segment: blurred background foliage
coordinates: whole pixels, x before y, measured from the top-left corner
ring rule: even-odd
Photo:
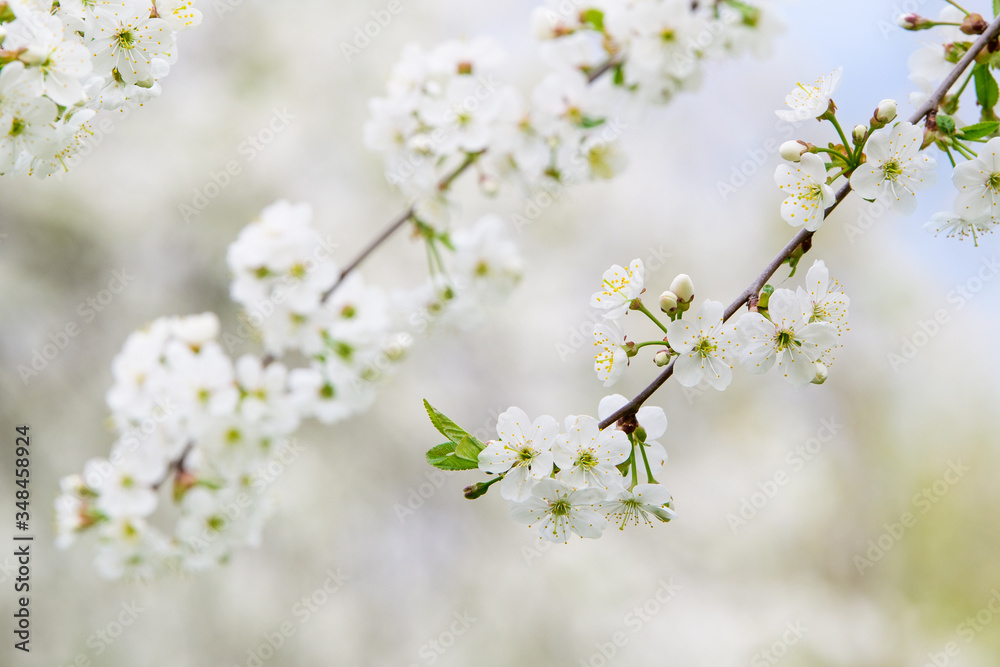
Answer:
[[[227,246],[260,209],[277,198],[311,202],[322,230],[336,236],[344,262],[404,204],[385,184],[380,159],[362,146],[360,128],[403,44],[482,34],[497,36],[511,53],[510,78],[526,88],[542,76],[527,21],[534,3],[403,2],[403,11],[349,64],[338,48],[384,4],[202,0],[205,24],[180,36],[181,52],[159,98],[125,117],[61,180],[0,180],[0,261],[2,470],[12,470],[13,425],[29,423],[33,442],[33,638],[30,657],[0,646],[1,664],[93,665],[251,665],[284,622],[294,630],[264,665],[592,665],[611,664],[632,665],[989,666],[1000,656],[1000,619],[984,609],[1000,588],[996,330],[998,280],[988,280],[961,308],[948,296],[998,253],[995,237],[973,245],[930,237],[920,227],[931,214],[951,205],[950,172],[939,158],[939,181],[912,218],[883,217],[858,236],[847,233],[860,211],[852,196],[820,230],[808,260],[822,257],[851,298],[851,332],[824,386],[795,389],[775,374],[754,379],[741,372],[728,391],[697,394],[670,383],[652,399],[669,414],[666,479],[681,518],[654,529],[608,530],[603,539],[542,548],[531,530],[512,523],[499,496],[468,502],[460,493],[476,474],[450,474],[437,489],[422,453],[437,441],[419,400],[425,397],[469,429],[491,428],[499,411],[516,404],[532,415],[594,413],[604,391],[592,374],[588,298],[608,265],[669,252],[665,265],[647,274],[648,291],[656,295],[681,271],[694,277],[698,297],[730,302],[792,233],[777,214],[781,196],[771,180],[777,156],[756,159],[769,140],[785,140],[773,115],[794,83],[843,65],[845,81],[836,97],[843,123],[865,122],[879,99],[894,96],[909,115],[906,59],[925,36],[891,28],[899,8],[893,2],[784,3],[778,8],[788,25],[769,58],[709,65],[703,89],[648,112],[622,135],[631,165],[622,178],[572,189],[517,237],[530,267],[515,296],[471,336],[440,331],[419,345],[369,413],[335,428],[308,427],[299,434],[304,451],[272,485],[280,503],[260,549],[239,552],[230,566],[196,577],[129,586],[97,579],[86,543],[61,553],[53,547],[48,519],[59,479],[111,445],[103,396],[111,383],[110,364],[128,333],[160,315],[217,311],[227,332],[237,326],[224,259]],[[425,276],[421,248],[401,235],[363,267],[367,280],[391,288]],[[15,370],[69,321],[80,325],[80,334],[26,386]],[[231,159],[242,171],[187,224],[179,210]],[[508,218],[525,207],[517,192],[488,201],[469,191],[460,210],[461,222],[491,211]],[[250,161],[238,146],[265,127],[277,108],[294,120]],[[135,278],[89,322],[79,306],[105,289],[116,269]],[[844,425],[800,467],[787,457],[818,434],[823,418]],[[338,567],[345,583],[304,618],[294,606],[315,593]],[[736,530],[733,517],[781,471],[788,479]],[[656,374],[641,356],[614,391],[631,396]],[[9,556],[0,557],[4,618],[13,603]],[[905,340],[925,343],[895,370],[886,355],[901,353]],[[723,198],[719,187],[747,163],[745,183]],[[133,600],[143,610],[118,634],[115,623]],[[948,317],[933,336],[915,336],[941,309]],[[826,142],[819,125],[804,124],[795,138]],[[888,532],[906,511],[916,519],[897,539]],[[969,467],[954,484],[941,484],[953,461]],[[666,581],[680,588],[665,604],[655,597]],[[11,474],[0,475],[0,498],[12,498]],[[566,355],[575,331],[584,331],[583,346]],[[921,2],[918,11],[935,16],[942,3]],[[927,489],[935,501],[926,508],[915,497]],[[980,613],[978,631],[960,624]]]

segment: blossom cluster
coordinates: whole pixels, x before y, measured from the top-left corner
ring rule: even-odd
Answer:
[[[337,244],[316,231],[309,205],[280,201],[266,208],[257,220],[245,227],[228,250],[232,299],[241,305],[250,335],[222,332],[215,314],[162,318],[130,336],[113,364],[114,383],[106,396],[117,438],[107,458],[88,460],[82,473],[63,478],[56,504],[57,543],[66,548],[83,532],[95,533],[99,544],[97,566],[102,576],[146,578],[170,569],[197,571],[225,561],[236,547],[258,545],[263,524],[274,506],[267,492],[274,465],[281,469],[300,452],[293,435],[306,418],[332,425],[370,408],[375,398],[377,381],[397,364],[420,329],[412,316],[399,323],[390,314],[390,303],[404,301],[404,290],[393,293],[368,285],[354,273],[330,290],[341,275],[332,257]],[[442,315],[454,307],[470,318],[474,307],[507,294],[521,274],[521,261],[497,218],[488,217],[454,235],[452,297],[438,304]],[[159,507],[176,504],[179,515],[170,534],[152,519]],[[258,338],[265,354],[245,354],[234,360],[229,354],[249,338]],[[292,368],[281,360],[291,353],[307,362]],[[408,315],[422,313],[420,304],[411,300]]]
[[[707,299],[685,320],[694,299],[694,284],[686,274],[680,274],[660,297],[660,310],[672,320],[665,324],[642,304],[640,297],[644,290],[643,263],[636,258],[628,268],[614,265],[604,275],[601,290],[593,294],[590,304],[604,310],[602,320],[595,325],[595,371],[605,387],[615,384],[642,347],[651,346],[659,348],[652,359],[657,366],[673,363],[673,375],[682,386],[693,387],[703,382],[718,390],[725,390],[731,382],[736,360],[753,374],[764,373],[776,365],[791,384],[823,383],[841,335],[847,331],[848,298],[831,278],[823,260],[816,260],[807,273],[804,288],[765,290],[751,312],[744,313],[735,324],[727,323],[723,303]],[[666,336],[640,343],[628,340],[623,323],[625,315],[632,311],[643,312]]]
[[[924,226],[930,232],[960,239],[971,237],[976,244],[980,236],[992,232],[1000,222],[1000,138],[995,136],[1000,129],[1000,122],[995,111],[1000,94],[993,70],[996,66],[995,57],[978,58],[967,76],[959,78],[948,90],[920,138],[923,147],[935,144],[948,158],[954,168],[952,179],[956,192],[952,210],[936,213]],[[910,80],[920,89],[909,96],[915,106],[922,106],[952,70],[960,57],[966,53],[988,24],[981,14],[960,9],[956,6],[946,6],[940,12],[936,20],[910,13],[899,17],[899,24],[907,30],[927,30],[936,36],[933,41],[925,43],[909,57]],[[979,119],[962,118],[963,110],[972,106]],[[988,54],[995,51],[996,46],[990,43],[984,51]]]
[[[537,527],[541,539],[565,542],[573,532],[587,538],[598,538],[610,520],[622,529],[628,523],[653,525],[651,517],[666,522],[675,517],[670,494],[655,478],[663,469],[668,456],[658,440],[666,432],[667,418],[661,408],[648,406],[639,410],[634,422],[600,430],[597,419],[589,415],[567,416],[561,426],[551,416],[541,416],[532,421],[522,409],[513,406],[500,415],[496,427],[498,439],[489,441],[477,457],[480,471],[499,476],[500,494],[509,503],[512,520]],[[598,410],[599,419],[607,418],[628,401],[616,393],[601,400]],[[639,484],[640,469],[647,482]]]
[[[129,103],[142,103],[160,94],[160,82],[176,59],[176,32],[200,25],[202,15],[193,5],[193,0],[68,0],[56,3],[39,0],[5,0],[0,3],[0,174],[27,172],[44,178],[67,166],[67,160],[90,132],[90,123],[99,110],[119,110]]]
[[[779,27],[771,12],[742,2],[693,3],[682,0],[601,0],[590,3],[553,2],[537,9],[533,17],[534,32],[542,40],[541,57],[550,69],[528,96],[498,79],[505,57],[497,42],[485,37],[444,43],[428,51],[414,45],[407,46],[390,78],[385,96],[370,101],[371,117],[364,129],[367,146],[385,154],[387,179],[413,200],[417,217],[433,225],[447,223],[453,204],[449,198],[449,176],[474,164],[482,191],[494,195],[504,182],[513,179],[529,188],[611,177],[623,170],[625,160],[618,144],[630,98],[664,103],[678,92],[695,88],[700,80],[702,61],[749,51],[762,52]]]

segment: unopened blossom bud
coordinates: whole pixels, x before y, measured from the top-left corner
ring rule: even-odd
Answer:
[[[796,140],[794,141],[787,141],[781,144],[779,148],[779,153],[782,159],[791,162],[799,162],[802,155],[808,151],[808,145],[801,141]]]
[[[490,483],[478,482],[464,488],[463,493],[466,499],[476,499],[487,493]]]
[[[492,176],[484,174],[479,178],[479,185],[482,192],[488,196],[494,196],[498,193],[500,186],[499,180]]]
[[[897,19],[897,24],[904,29],[914,31],[928,29],[934,27],[934,22],[915,13],[901,14]]]
[[[860,144],[864,142],[868,135],[868,129],[865,125],[858,124],[853,128],[852,138],[855,145]]]
[[[660,350],[654,355],[653,360],[658,367],[662,367],[667,365],[670,361],[670,357],[669,353],[665,350]]]
[[[49,55],[48,53],[39,49],[29,46],[19,53],[18,59],[26,65],[31,66],[35,66],[40,65],[48,59]]]
[[[819,361],[814,362],[815,372],[815,377],[811,382],[818,385],[823,384],[828,377],[828,370],[825,364]]]
[[[679,274],[673,280],[670,287],[670,291],[676,295],[679,302],[690,304],[694,298],[694,286],[690,277],[686,274]]]
[[[672,314],[676,313],[678,304],[678,296],[673,292],[668,290],[662,293],[659,298],[659,308],[665,313],[673,315]]]
[[[879,103],[873,115],[871,123],[873,127],[880,128],[892,121],[897,116],[897,104],[895,100],[889,99],[885,99]]]
[[[988,28],[988,24],[980,14],[976,13],[970,13],[965,18],[960,27],[961,32],[967,35],[975,35],[982,34]]]

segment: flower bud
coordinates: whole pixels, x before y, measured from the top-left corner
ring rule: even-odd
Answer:
[[[686,274],[678,274],[671,283],[670,289],[676,296],[679,302],[690,304],[694,298],[694,287],[691,278]]]
[[[897,114],[897,104],[895,100],[889,99],[885,99],[879,103],[873,115],[872,122],[873,127],[879,128],[884,126],[895,118]]]
[[[868,129],[865,125],[857,124],[853,130],[852,138],[855,145],[863,144],[868,135]]]
[[[814,362],[815,376],[811,382],[814,384],[820,385],[824,383],[828,377],[828,370],[825,364],[819,361]]]
[[[785,160],[791,162],[799,162],[802,155],[808,150],[808,146],[803,142],[797,140],[793,141],[787,141],[781,144],[779,151],[780,156]]]
[[[673,292],[668,290],[662,293],[659,298],[659,308],[665,313],[673,315],[677,311],[678,301],[678,296]]]
[[[463,489],[464,497],[468,499],[476,499],[486,494],[489,488],[489,483],[479,482],[468,486]]]
[[[669,363],[670,357],[669,353],[665,350],[660,350],[654,355],[653,360],[657,367],[661,367],[665,366]]]
[[[914,31],[928,29],[934,27],[934,22],[915,13],[902,14],[897,17],[897,25],[904,29]]]
[[[31,46],[29,46],[19,53],[18,59],[26,65],[31,66],[35,66],[40,65],[48,59],[49,53]]]
[[[486,195],[491,197],[496,195],[499,192],[500,186],[498,179],[490,175],[483,174],[479,180],[479,185],[482,192]]]
[[[976,13],[970,13],[965,18],[960,27],[960,31],[967,35],[978,35],[983,33],[988,28],[988,24],[980,14]]]

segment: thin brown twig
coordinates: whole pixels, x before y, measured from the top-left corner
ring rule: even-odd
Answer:
[[[348,275],[352,272],[399,229],[414,217],[416,209],[412,205],[390,222],[340,273],[335,283],[322,294],[321,302],[325,302],[342,283]],[[442,178],[437,185],[438,192],[447,190],[455,180],[469,168],[488,148],[477,152],[467,154],[465,160],[457,167]],[[616,56],[605,61],[587,73],[587,80],[591,83],[618,65],[621,60]]]
[[[911,124],[917,124],[938,107],[948,91],[977,56],[1000,32],[1000,18],[996,18],[977,40],[929,98],[908,120]],[[723,321],[727,321],[742,307],[758,295],[761,289],[787,259],[800,247],[807,248],[814,233],[803,229],[798,232],[754,280],[724,311]],[[649,399],[673,374],[674,362],[671,362],[654,380],[630,401],[598,424],[602,430],[622,419],[635,414],[645,401]],[[825,220],[852,190],[849,180],[836,194],[834,203],[823,212]]]

